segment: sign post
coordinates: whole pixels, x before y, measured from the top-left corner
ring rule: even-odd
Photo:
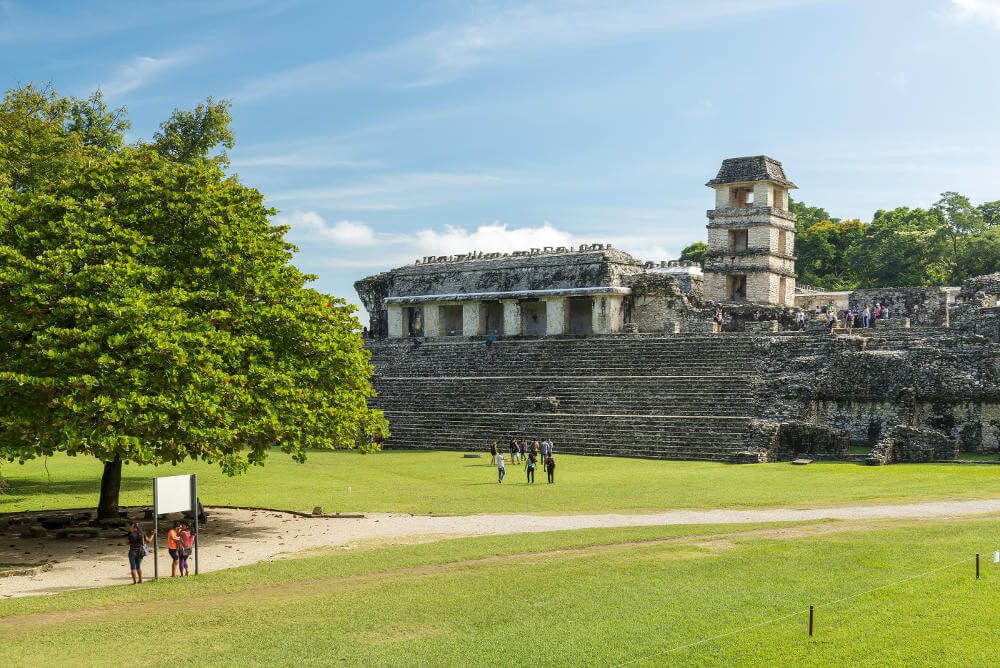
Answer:
[[[198,516],[197,485],[196,474],[154,478],[154,579],[158,579],[158,555],[157,544],[158,518],[160,514],[189,511],[193,512],[194,518],[195,536],[194,547],[195,573],[199,573],[198,558],[198,535],[199,531]]]
[[[153,548],[154,564],[154,580],[158,579],[158,518],[157,509],[158,505],[157,500],[157,487],[156,480],[155,477],[153,482],[154,518]]]

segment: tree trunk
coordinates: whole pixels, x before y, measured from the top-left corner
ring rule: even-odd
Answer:
[[[120,456],[116,456],[112,462],[104,462],[104,470],[102,475],[98,513],[98,518],[117,518],[119,511],[119,497],[122,467],[122,461]]]

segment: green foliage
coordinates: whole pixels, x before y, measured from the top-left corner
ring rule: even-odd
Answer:
[[[155,132],[150,147],[162,155],[174,161],[186,164],[207,160],[222,166],[230,164],[225,150],[209,158],[209,153],[218,146],[231,150],[235,144],[235,137],[230,127],[232,119],[230,112],[231,103],[227,100],[216,101],[210,97],[205,102],[198,105],[192,111],[175,109],[168,120],[161,123],[159,131]]]
[[[683,261],[688,261],[697,262],[703,267],[707,250],[707,244],[704,242],[694,242],[683,249],[679,259]]]
[[[289,263],[295,249],[282,238],[287,228],[271,226],[261,193],[225,176],[215,160],[193,158],[185,163],[143,147],[124,147],[120,137],[128,123],[106,111],[98,94],[81,103],[30,86],[9,91],[0,108],[0,365],[0,457],[21,461],[58,452],[90,455],[107,462],[176,463],[191,458],[217,463],[229,474],[263,462],[272,446],[303,460],[308,447],[355,447],[371,451],[373,436],[386,434],[385,418],[367,408],[371,370],[351,305],[304,287],[310,279]],[[199,146],[211,146],[227,135],[215,128]],[[192,113],[199,118],[218,106],[210,101]]]
[[[825,210],[792,201],[789,208],[797,214],[796,267],[800,282],[826,288],[847,290],[862,287],[957,285],[968,277],[1000,271],[1000,202],[987,202],[975,207],[966,196],[954,192],[944,192],[931,209],[902,207],[875,212],[871,223],[830,218]]]
[[[131,128],[131,122],[126,118],[127,110],[125,106],[113,111],[108,110],[101,91],[97,90],[85,100],[72,99],[69,105],[67,116],[66,131],[76,135],[85,146],[102,148],[108,150],[119,150],[123,144],[123,134]]]

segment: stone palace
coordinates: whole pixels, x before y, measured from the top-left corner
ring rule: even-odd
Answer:
[[[956,459],[964,452],[1000,452],[1000,275],[978,277],[952,288],[886,288],[831,293],[795,284],[795,215],[788,210],[788,190],[795,188],[779,162],[766,156],[726,159],[709,185],[715,192],[715,207],[707,212],[708,250],[703,268],[688,262],[643,262],[607,244],[535,248],[513,253],[480,253],[431,257],[357,281],[355,287],[370,316],[368,345],[375,370],[376,406],[387,415],[392,433],[386,447],[485,450],[494,438],[503,447],[511,438],[554,439],[559,452],[748,462],[782,460],[802,456],[864,460],[871,464]],[[813,310],[817,305],[840,309],[876,303],[888,306],[892,317],[868,329],[826,331]],[[793,319],[799,306],[809,312],[804,330]],[[712,319],[718,307],[726,314],[721,327]]]

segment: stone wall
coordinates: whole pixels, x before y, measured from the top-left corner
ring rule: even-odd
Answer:
[[[832,306],[838,313],[849,308],[849,299],[851,292],[847,291],[833,291],[829,292],[815,292],[796,294],[794,297],[794,306],[809,311],[814,311],[817,306],[821,307],[828,307]]]
[[[966,452],[1000,452],[1000,346],[984,338],[946,329],[917,330],[877,330],[864,336],[775,336],[758,338],[760,366],[753,393],[757,400],[754,416],[766,424],[780,425],[787,422],[803,422],[828,427],[844,434],[853,444],[874,447],[906,436],[895,428],[904,427],[932,432]],[[921,447],[904,445],[888,461],[910,461]],[[763,434],[770,433],[763,427],[757,430],[757,450],[769,449]],[[873,459],[886,458],[875,453]]]
[[[943,287],[910,287],[908,288],[877,288],[856,290],[850,293],[848,301],[850,308],[862,309],[867,303],[873,310],[876,303],[889,307],[890,318],[910,317],[911,326],[927,326],[932,327],[947,326],[949,322],[948,305],[948,292]]]

